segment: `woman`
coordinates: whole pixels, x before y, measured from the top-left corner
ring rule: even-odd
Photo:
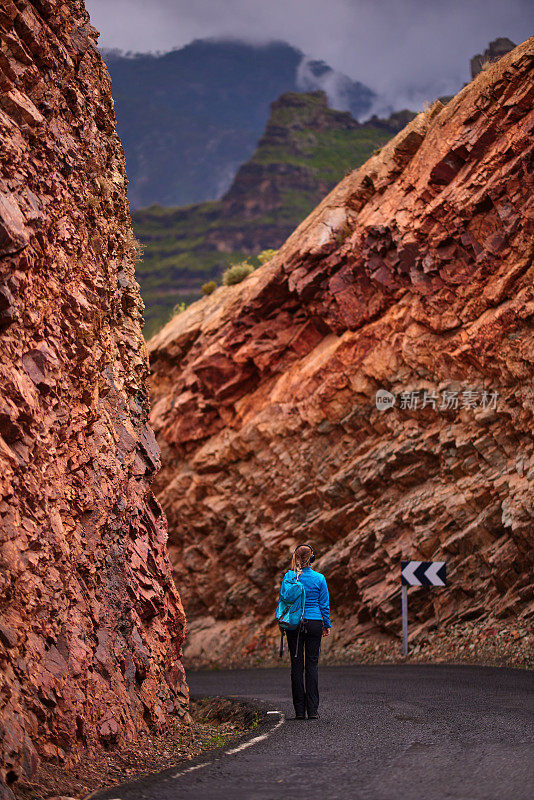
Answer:
[[[323,575],[313,570],[310,565],[316,557],[310,545],[300,545],[294,551],[290,570],[286,575],[294,577],[301,582],[305,590],[305,603],[303,624],[299,630],[288,630],[286,634],[291,657],[291,681],[293,701],[295,712],[295,719],[305,719],[306,712],[309,719],[318,719],[319,694],[318,687],[318,661],[322,637],[330,634],[330,619],[329,596],[326,580]]]

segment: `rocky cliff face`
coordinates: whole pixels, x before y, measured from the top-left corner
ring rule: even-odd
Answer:
[[[272,623],[276,588],[295,544],[312,540],[331,589],[335,645],[348,645],[362,634],[400,635],[400,559],[447,560],[451,584],[446,589],[412,592],[410,611],[413,636],[459,620],[532,620],[533,521],[532,494],[534,477],[533,416],[532,155],[534,42],[532,38],[483,72],[445,107],[436,101],[359,169],[346,177],[291,236],[273,260],[237,286],[221,288],[171,321],[151,342],[153,420],[165,463],[157,481],[157,494],[169,517],[171,559],[181,584],[192,629],[187,652],[191,660],[239,662],[248,654],[263,654],[277,634]],[[378,409],[376,392],[382,388],[396,404]]]
[[[0,491],[0,797],[18,777],[34,777],[39,758],[61,762],[74,758],[87,746],[106,746],[135,737],[141,728],[163,723],[169,713],[185,711],[188,692],[179,658],[185,619],[165,555],[166,524],[149,486],[159,463],[159,450],[147,422],[146,357],[140,326],[142,308],[133,268],[134,244],[127,207],[124,157],[115,127],[108,75],[96,48],[96,35],[81,2],[5,0],[0,9],[0,135],[2,150],[0,189]]]

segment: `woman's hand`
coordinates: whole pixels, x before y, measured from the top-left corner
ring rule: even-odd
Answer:
[[[322,632],[322,637],[330,635],[330,627],[326,628],[327,627],[323,627]]]

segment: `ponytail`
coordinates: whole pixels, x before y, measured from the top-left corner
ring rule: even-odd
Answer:
[[[313,552],[312,548],[307,545],[301,545],[295,549],[292,557],[291,568],[296,574],[296,579],[298,580],[304,568],[310,565]]]

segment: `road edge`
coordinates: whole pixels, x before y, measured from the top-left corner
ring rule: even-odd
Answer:
[[[256,727],[239,736],[229,744],[207,750],[192,759],[183,761],[171,767],[145,775],[120,784],[96,790],[80,799],[82,800],[121,800],[121,789],[126,788],[130,790],[137,786],[141,792],[144,784],[158,778],[164,781],[177,780],[187,773],[204,768],[225,757],[236,755],[246,749],[268,738],[285,723],[285,716],[283,712],[272,708],[270,704],[265,701],[257,700],[246,700],[248,704],[261,714],[261,718]],[[225,699],[232,701],[236,697],[226,697]]]

